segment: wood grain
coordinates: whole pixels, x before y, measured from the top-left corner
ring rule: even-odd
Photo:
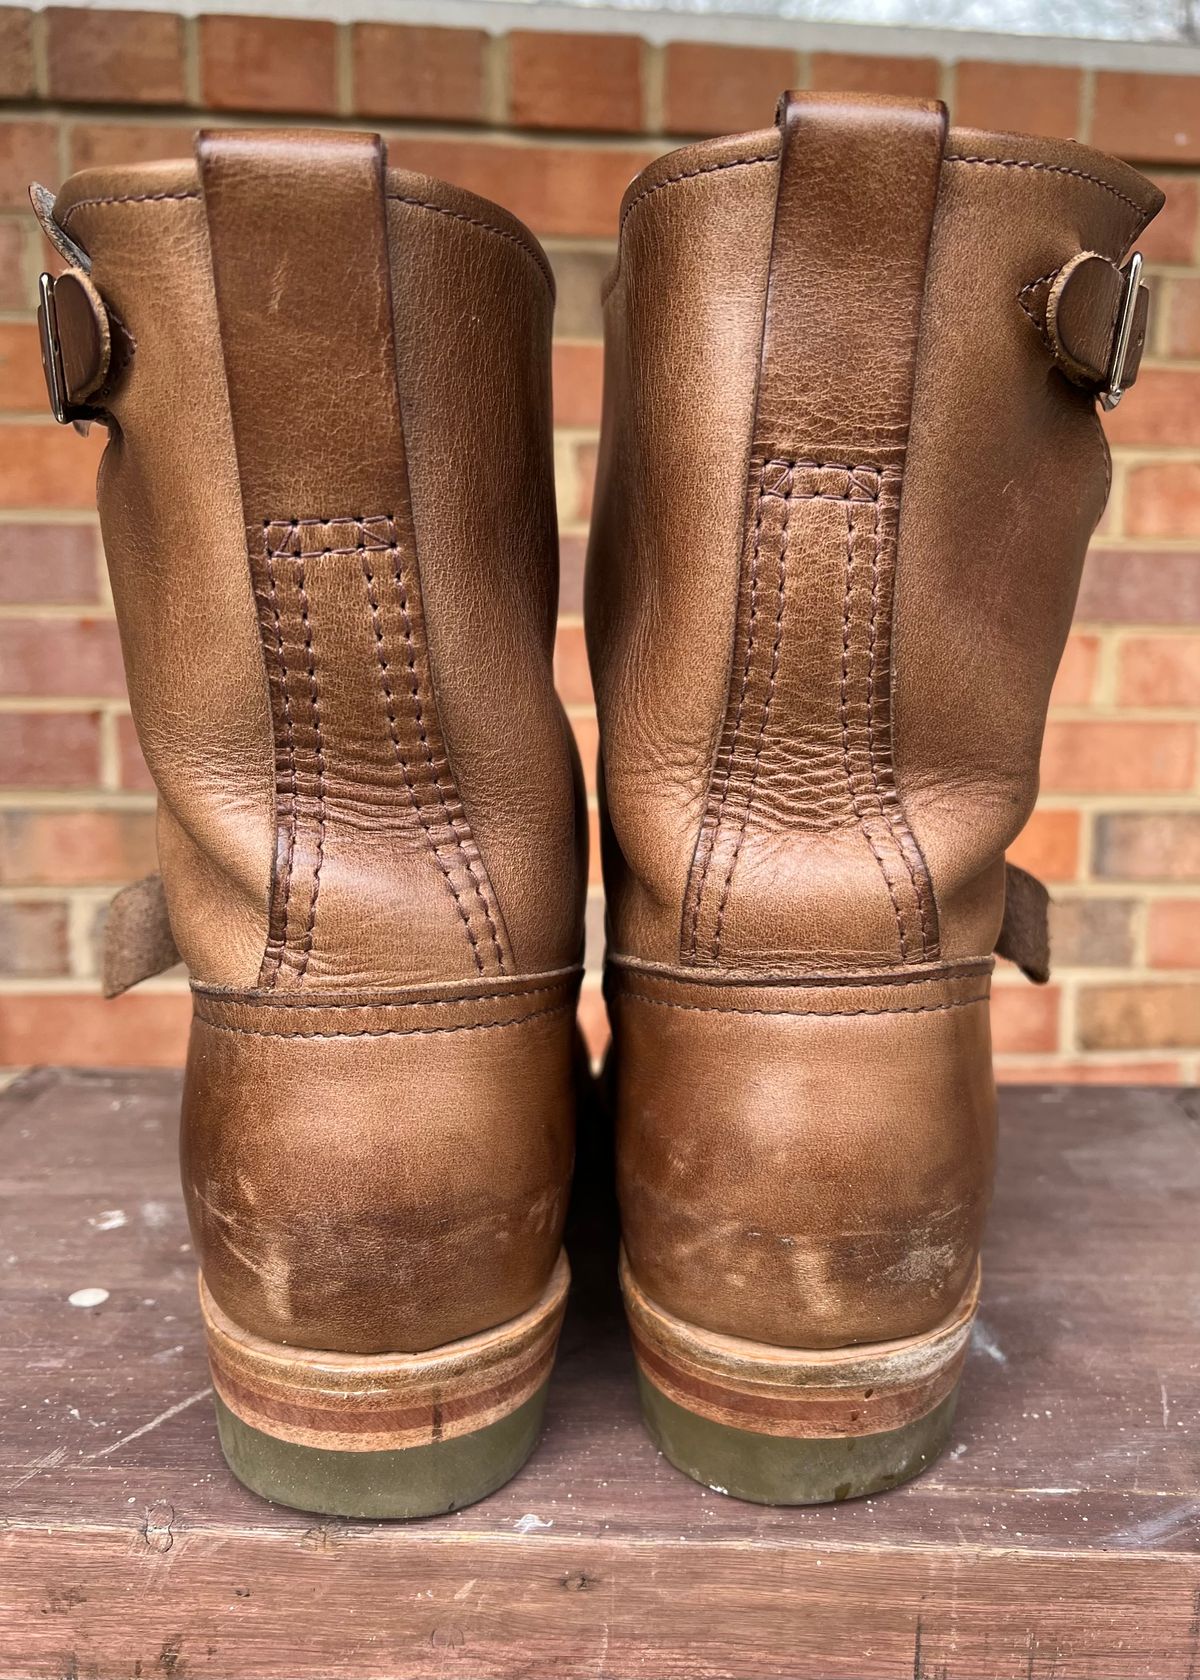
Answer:
[[[615,1239],[602,1194],[584,1198],[575,1218],[576,1299],[564,1334],[544,1441],[523,1474],[488,1502],[450,1517],[405,1525],[318,1520],[263,1503],[233,1482],[219,1457],[175,1161],[175,1076],[37,1071],[0,1096],[0,1675],[6,1680],[227,1676],[231,1680],[504,1680],[508,1677],[794,1680],[1200,1680],[1200,1094],[1163,1089],[1011,1090],[1004,1099],[1002,1165],[985,1264],[983,1302],[951,1453],[921,1479],[882,1498],[811,1510],[753,1508],[701,1490],[658,1458],[638,1424],[629,1351],[614,1287]],[[604,1185],[603,1138],[589,1128],[579,1171],[585,1188]],[[99,1308],[71,1307],[68,1296],[89,1286],[110,1292]]]

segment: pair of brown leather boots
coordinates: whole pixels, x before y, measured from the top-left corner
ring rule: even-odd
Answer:
[[[775,129],[688,147],[656,161],[628,190],[606,310],[605,409],[586,608],[602,740],[600,778],[624,1288],[649,1431],[676,1465],[723,1491],[773,1503],[830,1500],[891,1486],[926,1465],[946,1439],[975,1304],[995,1129],[987,998],[996,947],[1045,977],[1044,893],[1003,861],[1034,802],[1043,716],[1109,469],[1097,408],[1134,381],[1148,302],[1129,250],[1162,196],[1124,165],[1068,143],[953,130],[935,103],[787,95]],[[533,237],[504,211],[443,182],[386,169],[377,137],[257,132],[201,134],[194,161],[86,172],[34,200],[66,270],[43,286],[43,339],[55,412],[109,426],[98,496],[135,721],[159,794],[159,846],[170,932],[194,979],[181,1146],[222,1442],[232,1468],[253,1489],[305,1509],[363,1515],[428,1515],[477,1499],[515,1473],[535,1441],[568,1286],[561,1241],[571,1170],[587,820],[580,767],[552,680],[556,563],[550,408],[551,270]],[[173,948],[145,885],[113,912],[113,990],[161,964]]]

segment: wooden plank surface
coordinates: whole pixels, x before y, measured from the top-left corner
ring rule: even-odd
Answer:
[[[561,1350],[545,1439],[525,1472],[490,1501],[447,1518],[407,1525],[324,1521],[268,1505],[241,1489],[223,1468],[209,1404],[188,1237],[176,1181],[176,1076],[35,1071],[0,1096],[0,1677],[414,1680],[451,1674],[468,1680],[781,1676],[806,1680],[1200,1680],[1200,1095],[1194,1092],[1087,1088],[1010,1091],[1004,1097],[1002,1164],[986,1259],[984,1302],[950,1455],[915,1483],[883,1498],[812,1510],[762,1510],[704,1492],[661,1461],[639,1427],[621,1315],[611,1286],[613,1234],[602,1195],[584,1199],[573,1242],[579,1288]],[[603,1182],[602,1149],[585,1147],[582,1178]],[[106,1289],[99,1307],[71,1306],[72,1293]]]

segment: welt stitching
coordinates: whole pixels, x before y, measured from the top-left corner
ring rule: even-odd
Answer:
[[[470,919],[450,870],[433,835],[417,793],[408,758],[401,744],[390,672],[391,668],[386,653],[383,625],[375,580],[368,561],[364,557],[363,564],[373,631],[375,637],[387,720],[392,744],[410,800],[432,854],[446,881],[467,934],[476,968],[480,973],[484,973],[484,964]]]
[[[304,935],[304,947],[297,973],[301,979],[306,975],[313,945],[322,867],[324,861],[326,834],[326,771],[320,714],[320,707],[303,558],[296,558],[297,586],[305,650],[310,701],[313,716],[314,752],[317,774],[317,836],[312,891]]]
[[[764,460],[760,467],[755,529],[750,571],[750,600],[747,643],[740,690],[722,788],[713,822],[711,842],[705,856],[693,906],[690,947],[693,958],[697,955],[698,921],[712,858],[716,848],[732,779],[734,761],[743,717],[754,646],[757,611],[757,594],[764,498],[763,486],[767,464]]]
[[[493,918],[478,875],[468,853],[458,826],[451,816],[440,772],[435,763],[428,736],[420,693],[420,680],[416,666],[415,642],[407,595],[402,575],[400,551],[395,547],[393,553],[393,578],[398,594],[407,651],[407,667],[418,734],[446,823],[455,838],[456,849],[473,886],[492,943],[498,971],[503,975],[505,967],[496,924]]]
[[[534,1020],[558,1015],[574,1010],[574,1002],[536,1010],[505,1021],[467,1023],[450,1026],[402,1029],[365,1029],[342,1033],[292,1032],[238,1027],[201,1018],[210,1030],[236,1035],[280,1039],[296,1039],[334,1041],[369,1038],[402,1038],[495,1030],[523,1026]]]
[[[921,931],[921,945],[923,954],[928,948],[928,933],[923,898],[911,859],[902,841],[890,802],[885,798],[882,786],[875,728],[875,707],[877,692],[878,615],[880,580],[881,534],[880,507],[876,501],[873,522],[872,583],[868,645],[867,729],[868,753],[873,788],[881,815],[887,826],[901,861],[907,870],[917,905]],[[906,959],[905,938],[902,930],[901,955]]]
[[[843,602],[843,627],[839,714],[841,725],[844,767],[853,814],[875,858],[889,895],[897,926],[901,961],[907,960],[907,942],[901,906],[883,855],[873,835],[865,824],[851,759],[848,702],[852,598],[855,560],[852,504],[847,503],[846,585]],[[872,774],[874,779],[873,751],[870,718],[873,701],[873,646],[869,658],[867,704],[868,726],[868,754],[872,762]],[[878,567],[873,563],[873,581],[870,638],[873,643]],[[878,502],[875,502],[875,530],[877,543],[878,525]]]
[[[294,724],[290,698],[290,682],[285,653],[274,560],[269,541],[264,533],[264,547],[276,636],[278,661],[286,722],[286,736],[290,775],[290,798],[287,847],[284,868],[283,922],[280,945],[271,974],[270,985],[276,985],[284,951],[287,949],[291,890],[295,849],[298,790]]]
[[[781,526],[778,571],[777,607],[774,625],[772,651],[767,688],[755,748],[746,800],[719,902],[714,933],[713,954],[714,962],[719,958],[725,916],[734,874],[748,827],[775,690],[780,660],[783,635],[791,498],[786,492]],[[790,469],[785,481],[790,487],[794,482],[794,469]]]
[[[812,1019],[828,1019],[853,1017],[911,1015],[949,1012],[988,1002],[986,994],[942,1004],[887,1008],[819,1011],[789,1010],[770,1010],[759,1008],[738,1008],[733,1006],[693,1005],[657,998],[630,988],[625,988],[621,995],[655,1006],[682,1012]]]
[[[579,976],[532,987],[479,994],[460,999],[418,999],[393,1002],[358,1003],[334,1000],[318,1001],[309,996],[292,998],[283,993],[260,1006],[272,1009],[297,1008],[312,1011],[339,1010],[382,1010],[454,1008],[545,994],[577,985]],[[219,1008],[259,1008],[259,1000],[243,998],[229,1000],[194,987],[193,994],[198,1004]],[[913,977],[914,983],[924,977]]]

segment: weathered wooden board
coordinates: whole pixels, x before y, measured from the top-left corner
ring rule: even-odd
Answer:
[[[704,1492],[662,1462],[638,1426],[627,1347],[611,1283],[613,1234],[600,1195],[583,1208],[574,1243],[579,1295],[564,1338],[545,1441],[522,1476],[490,1501],[449,1518],[403,1526],[318,1520],[264,1504],[231,1481],[217,1451],[194,1295],[194,1265],[176,1184],[174,1075],[38,1072],[0,1095],[0,1677],[412,1680],[453,1674],[465,1680],[724,1677],[851,1680],[1200,1680],[1200,1094],[1086,1088],[1007,1092],[1000,1179],[986,1263],[984,1304],[951,1454],[919,1481],[884,1498],[817,1510],[767,1511]],[[74,1307],[68,1297],[86,1287],[109,1291],[101,1307]],[[603,1178],[597,1150],[585,1152],[584,1181]]]

